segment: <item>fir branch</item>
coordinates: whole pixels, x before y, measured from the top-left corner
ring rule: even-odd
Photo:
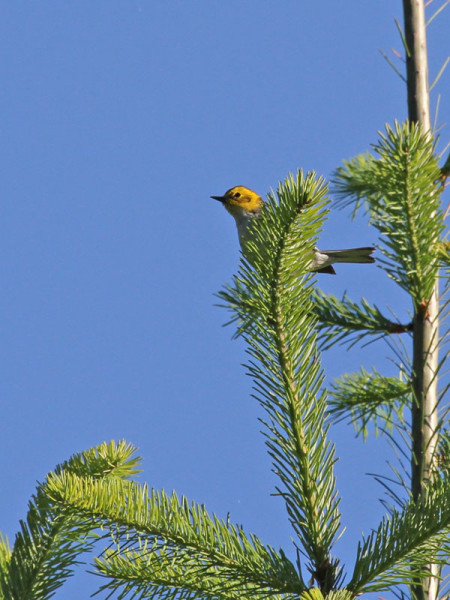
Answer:
[[[202,505],[190,503],[183,496],[180,500],[175,493],[170,496],[129,481],[118,479],[101,480],[64,473],[49,478],[48,489],[53,500],[73,514],[108,528],[117,549],[96,562],[100,573],[106,575],[113,572],[116,579],[105,586],[111,588],[123,585],[131,579],[138,585],[134,576],[142,575],[141,583],[148,591],[158,589],[162,586],[170,590],[183,588],[190,598],[202,592],[213,597],[226,587],[237,590],[242,597],[282,593],[299,593],[305,588],[294,566],[283,554],[263,545],[255,535],[247,536],[241,527],[228,524],[214,516],[210,517]]]
[[[360,304],[353,302],[345,293],[340,301],[333,294],[326,294],[317,288],[313,294],[314,312],[318,319],[318,328],[320,332],[322,348],[327,349],[336,343],[347,343],[349,348],[367,336],[376,336],[376,339],[391,334],[409,333],[412,329],[412,323],[403,324],[389,319],[383,315],[376,305],[372,306],[362,297]]]
[[[394,130],[387,125],[385,134],[380,134],[379,143],[373,147],[377,158],[367,154],[353,159],[337,170],[334,179],[335,190],[341,206],[352,203],[357,208],[364,203],[373,224],[379,231],[383,242],[382,251],[386,257],[384,263],[387,273],[413,297],[416,306],[429,300],[434,284],[438,266],[439,243],[443,227],[439,201],[441,192],[440,179],[441,173],[434,150],[434,142],[418,123],[407,123],[401,125],[396,122]]]
[[[443,182],[443,184],[450,174],[450,153],[447,157],[445,162],[441,169],[440,177]],[[448,144],[447,147],[448,149]]]
[[[268,597],[286,600],[298,598],[298,594],[285,593],[281,596],[272,592],[262,591],[258,585],[237,583],[229,578],[225,578],[220,570],[203,566],[191,552],[150,546],[143,541],[137,550],[126,548],[119,552],[110,550],[102,557],[95,560],[98,574],[110,580],[100,588],[99,592],[107,590],[118,594],[119,599],[131,594],[133,598],[172,598],[177,600],[181,597],[191,600],[208,598],[213,599],[220,598],[234,600],[241,598],[254,598],[263,600]]]
[[[449,267],[450,265],[450,241],[442,241],[439,245],[438,250],[438,254],[440,263],[442,268]]]
[[[368,152],[343,161],[343,166],[338,168],[335,172],[332,180],[333,188],[336,198],[334,204],[339,209],[343,209],[349,207],[353,207],[352,216],[355,216],[361,208],[370,215],[369,197],[375,203],[381,192],[372,184],[373,178],[373,173],[376,168],[376,160],[374,156]]]
[[[341,590],[332,591],[324,596],[321,591],[317,588],[311,588],[303,593],[300,598],[300,600],[353,600],[353,594],[345,589]]]
[[[5,573],[9,567],[12,552],[10,547],[8,538],[0,532],[0,573]],[[1,593],[0,598],[2,598]]]
[[[291,176],[273,193],[269,194],[262,218],[255,221],[251,241],[246,245],[245,256],[234,284],[219,294],[233,314],[232,320],[238,322],[238,331],[247,341],[251,359],[247,368],[254,381],[255,396],[269,416],[264,421],[267,447],[281,485],[277,490],[285,502],[290,521],[310,561],[308,568],[323,590],[333,589],[339,578],[339,568],[330,560],[330,551],[340,526],[339,502],[333,472],[334,448],[327,439],[328,428],[324,421],[326,398],[321,388],[323,380],[318,354],[312,300],[312,275],[307,273],[317,234],[325,216],[324,207],[326,189],[323,181],[310,173],[305,176],[300,171],[295,178]]]
[[[367,427],[370,422],[375,425],[376,432],[380,431],[391,430],[395,420],[403,422],[403,409],[411,400],[412,386],[398,378],[390,377],[384,377],[377,373],[375,368],[371,374],[362,367],[359,373],[347,374],[340,378],[335,380],[330,389],[329,413],[337,423],[347,418],[352,423],[358,435],[362,434],[366,438],[368,431]]]
[[[439,438],[439,442],[434,462],[434,469],[436,475],[440,475],[444,472],[448,472],[450,475],[450,430],[447,425],[447,428],[442,428],[440,432]]]
[[[0,596],[2,600],[35,599],[44,600],[51,597],[55,592],[73,572],[73,566],[79,563],[78,556],[92,548],[87,538],[92,527],[74,518],[67,517],[62,509],[54,509],[39,486],[38,490],[29,503],[29,508],[26,520],[20,523],[21,528],[16,537],[7,570],[0,573]]]
[[[385,516],[376,531],[374,531],[358,545],[357,557],[352,578],[346,588],[356,594],[384,591],[395,585],[410,585],[412,576],[425,578],[430,574],[426,568],[430,561],[430,556],[439,555],[435,560],[447,565],[449,558],[448,538],[450,531],[450,470],[441,477],[436,477],[428,486],[418,501],[411,500],[404,506],[402,511],[392,508],[389,516]]]
[[[8,560],[7,568],[0,569],[0,597],[4,600],[24,600],[35,599],[44,600],[51,597],[55,592],[73,572],[73,566],[79,562],[78,557],[92,548],[92,540],[89,536],[94,526],[92,522],[87,522],[67,513],[63,507],[52,502],[47,495],[47,483],[38,485],[36,494],[32,496],[26,520],[20,523],[21,528],[16,537],[13,549],[8,557],[4,546],[2,553]],[[57,473],[84,471],[94,474],[96,478],[112,477],[127,470],[130,452],[135,452],[132,447],[121,442],[117,444],[113,442],[73,456],[70,460],[56,468]]]

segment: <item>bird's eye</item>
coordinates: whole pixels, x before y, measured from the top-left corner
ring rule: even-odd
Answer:
[[[234,195],[235,198],[238,198],[242,195],[238,192],[236,192]]]

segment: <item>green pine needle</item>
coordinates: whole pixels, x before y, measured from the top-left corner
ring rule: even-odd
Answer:
[[[227,523],[208,513],[203,506],[178,497],[175,493],[169,496],[162,491],[148,490],[147,486],[117,478],[102,480],[65,473],[49,478],[48,491],[53,500],[66,507],[74,514],[110,529],[115,548],[96,560],[98,572],[113,579],[102,588],[125,590],[131,582],[146,597],[163,588],[185,592],[190,599],[204,593],[207,597],[216,596],[224,586],[244,597],[257,597],[272,593],[300,593],[305,588],[294,566],[283,554],[263,545],[256,536],[245,534],[241,527]]]
[[[418,124],[408,122],[403,125],[396,123],[394,128],[386,127],[386,134],[380,134],[380,140],[373,148],[375,155],[365,154],[346,162],[334,175],[334,188],[339,199],[338,206],[353,204],[356,209],[363,204],[368,212],[372,223],[379,231],[383,245],[381,249],[385,257],[382,261],[389,276],[412,296],[416,306],[426,303],[430,298],[439,266],[439,245],[443,227],[443,220],[439,202],[442,189],[440,182],[441,172],[434,149],[434,140],[424,132]]]
[[[373,373],[369,373],[362,367],[359,373],[347,374],[340,378],[335,380],[330,389],[330,395],[329,412],[335,422],[347,419],[352,423],[357,433],[367,437],[369,423],[374,423],[377,432],[392,429],[394,421],[403,422],[403,411],[405,407],[411,400],[412,389],[410,384],[394,377],[383,377],[374,370]]]
[[[47,483],[39,485],[29,504],[27,519],[21,523],[12,551],[8,551],[2,539],[0,556],[3,565],[0,571],[0,598],[5,600],[26,599],[34,599],[45,600],[51,597],[55,592],[73,572],[73,568],[79,561],[79,556],[92,549],[93,540],[90,534],[96,525],[67,512],[65,508],[52,501],[47,494]],[[134,448],[124,442],[112,442],[76,455],[55,470],[59,473],[80,472],[92,475],[99,479],[131,475],[135,470],[135,465],[138,459],[131,459]]]
[[[391,320],[384,316],[377,306],[371,306],[363,297],[360,303],[353,302],[345,293],[340,301],[334,295],[323,293],[319,288],[314,291],[314,311],[318,319],[318,326],[321,336],[321,344],[323,349],[327,349],[337,343],[346,343],[350,348],[367,336],[377,339],[393,334],[409,333],[412,329],[412,323],[404,324]]]
[[[347,588],[357,594],[387,590],[394,586],[411,584],[411,572],[416,577],[426,577],[430,556],[434,556],[434,561],[444,565],[448,564],[449,554],[450,510],[450,470],[445,470],[429,484],[422,497],[416,502],[411,500],[403,506],[402,510],[392,509],[390,515],[384,517],[378,528],[359,544],[354,571]]]
[[[255,396],[266,412],[267,418],[263,419],[268,450],[273,462],[273,468],[280,481],[277,492],[284,499],[291,524],[310,562],[308,568],[323,589],[333,589],[340,577],[339,567],[330,558],[331,549],[338,536],[340,525],[339,501],[333,471],[335,459],[334,448],[327,438],[328,427],[325,423],[326,397],[322,389],[323,377],[317,345],[316,320],[313,302],[313,276],[308,270],[317,235],[325,217],[326,187],[323,179],[312,173],[305,175],[300,170],[296,177],[290,176],[274,193],[270,193],[261,218],[254,222],[252,240],[246,245],[245,256],[233,285],[218,294],[232,313],[231,321],[237,323],[237,332],[247,341],[250,360],[247,368],[254,381]]]

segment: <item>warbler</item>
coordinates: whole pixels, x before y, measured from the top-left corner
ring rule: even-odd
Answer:
[[[264,203],[261,197],[257,193],[246,187],[242,186],[236,186],[231,188],[222,196],[212,196],[210,197],[221,202],[229,213],[234,217],[237,227],[241,248],[244,252],[245,243],[249,236],[250,230],[249,226],[253,219],[258,218],[261,214]],[[332,265],[335,263],[372,263],[376,260],[370,255],[375,251],[375,247],[363,247],[338,250],[320,250],[314,247],[312,260],[309,270],[314,272],[336,274]]]

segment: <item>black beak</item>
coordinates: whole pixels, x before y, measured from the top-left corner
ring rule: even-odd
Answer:
[[[225,201],[225,197],[223,196],[211,196],[211,198],[219,201],[223,203]]]

